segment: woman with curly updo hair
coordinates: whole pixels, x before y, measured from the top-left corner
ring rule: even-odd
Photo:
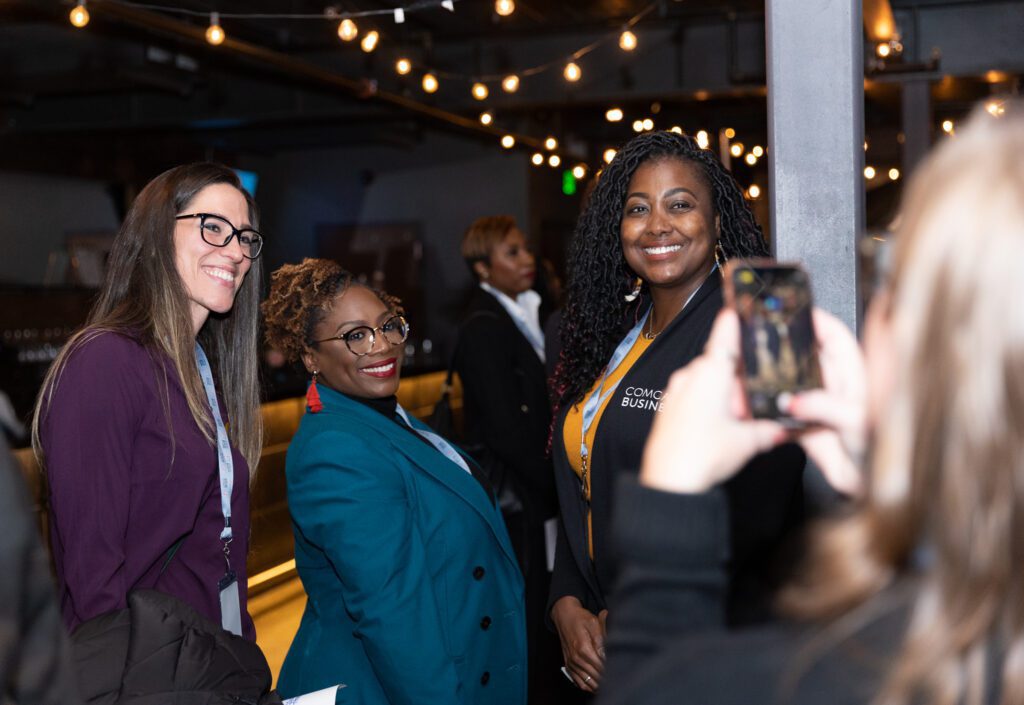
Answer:
[[[295,537],[296,566],[308,596],[305,612],[280,674],[279,691],[289,697],[343,683],[359,704],[444,703],[523,705],[526,695],[526,652],[522,576],[492,491],[474,462],[406,412],[396,401],[404,347],[409,328],[397,299],[352,280],[353,276],[332,261],[308,259],[273,272],[270,296],[263,306],[268,344],[303,364],[313,378],[307,395],[308,407],[288,450],[286,466],[288,497]]]
[[[632,139],[604,169],[579,220],[569,253],[567,300],[561,328],[562,350],[554,378],[556,416],[551,447],[562,516],[549,604],[550,615],[560,637],[567,670],[581,690],[596,692],[603,670],[607,598],[617,574],[611,557],[610,530],[616,476],[638,470],[644,443],[671,372],[701,354],[714,319],[723,304],[720,268],[729,257],[767,257],[767,244],[736,182],[711,151],[701,149],[692,138],[670,132],[651,132]],[[792,445],[756,459],[725,488],[735,509],[730,564],[732,583],[725,618],[732,624],[763,618],[768,601],[767,556],[802,514],[802,453]],[[772,476],[769,482],[762,467],[770,465]]]

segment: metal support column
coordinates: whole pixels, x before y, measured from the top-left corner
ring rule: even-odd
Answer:
[[[773,248],[779,260],[799,260],[810,270],[816,303],[856,328],[858,309],[856,243],[864,222],[863,150],[863,47],[861,5],[859,0],[767,0],[766,9],[770,193]]]

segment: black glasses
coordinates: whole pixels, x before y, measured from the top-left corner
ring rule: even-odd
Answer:
[[[361,357],[369,354],[373,351],[375,343],[375,333],[380,332],[384,339],[392,346],[404,343],[409,333],[409,326],[403,316],[395,315],[388,319],[378,327],[360,326],[341,334],[312,342],[320,343],[332,340],[343,340],[350,351],[354,354]]]
[[[260,233],[250,228],[237,229],[226,219],[217,215],[206,213],[196,213],[176,216],[175,220],[180,220],[196,218],[200,218],[200,233],[203,241],[212,246],[219,247],[226,247],[233,238],[237,236],[243,255],[249,259],[256,259],[260,254],[263,244],[263,238]]]

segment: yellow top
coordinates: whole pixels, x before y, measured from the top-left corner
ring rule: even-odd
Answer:
[[[612,396],[611,394],[602,402],[586,435],[585,442],[588,453],[586,474],[584,474],[580,446],[582,427],[583,405],[600,385],[601,394],[615,385],[622,379],[653,341],[641,334],[619,366],[606,378],[600,377],[584,396],[584,401],[573,406],[566,415],[563,427],[563,441],[570,466],[581,479],[585,498],[588,504],[587,522],[588,526],[588,548],[591,559],[593,559],[592,517],[589,506],[591,498],[591,485],[590,478],[594,464],[593,443],[603,413]]]

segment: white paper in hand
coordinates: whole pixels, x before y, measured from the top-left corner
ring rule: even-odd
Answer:
[[[343,685],[335,686],[311,693],[285,700],[283,705],[335,705],[336,701],[336,694],[339,688],[346,687]]]

